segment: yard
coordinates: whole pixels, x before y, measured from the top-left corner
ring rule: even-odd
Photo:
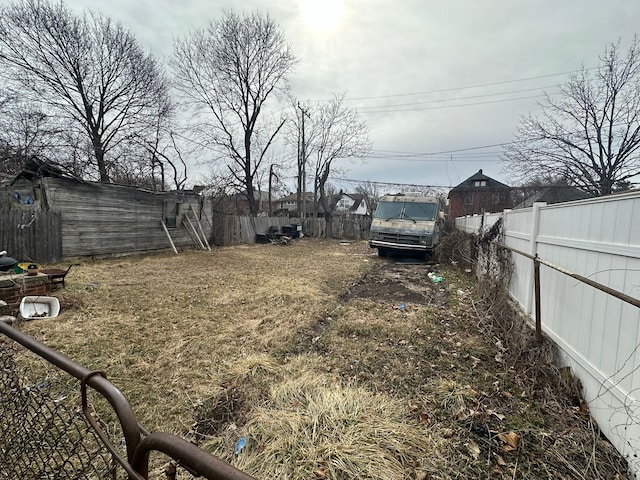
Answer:
[[[57,292],[64,312],[58,318],[21,323],[19,328],[88,368],[103,370],[130,400],[134,411],[145,428],[182,435],[257,478],[322,479],[441,479],[454,478],[537,479],[624,478],[627,466],[594,425],[568,372],[553,366],[551,347],[536,345],[518,331],[516,318],[495,295],[483,295],[471,275],[451,265],[402,264],[374,256],[365,242],[345,243],[305,239],[286,245],[254,245],[202,251],[83,261],[67,278],[67,288]],[[247,445],[236,455],[233,445],[243,436]],[[444,279],[436,284],[426,275],[431,271]]]

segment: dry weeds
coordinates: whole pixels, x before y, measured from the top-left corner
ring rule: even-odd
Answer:
[[[495,297],[479,297],[473,278],[449,266],[399,265],[372,255],[365,243],[347,244],[304,239],[287,246],[261,245],[217,249],[210,253],[159,254],[115,259],[85,261],[67,277],[68,287],[58,292],[64,311],[57,319],[29,321],[18,327],[89,368],[106,371],[110,380],[128,397],[142,424],[151,429],[184,435],[258,478],[320,479],[375,478],[386,479],[505,478],[621,478],[626,466],[606,440],[601,438],[576,393],[575,384],[553,365],[550,350],[532,348],[529,356],[514,349],[492,325],[497,314],[491,308]],[[446,280],[434,285],[426,275],[432,268]],[[247,447],[235,454],[236,440],[245,437]]]

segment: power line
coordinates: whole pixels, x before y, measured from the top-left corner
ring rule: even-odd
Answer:
[[[482,102],[470,103],[455,105],[446,105],[434,107],[415,108],[405,109],[374,110],[368,111],[362,111],[358,110],[358,113],[364,114],[381,113],[386,113],[407,112],[442,109],[449,108],[464,107],[506,102],[520,100],[538,98],[544,98],[546,95],[537,95],[533,96],[517,97],[515,98],[498,100]]]
[[[494,154],[494,155],[482,157],[461,157],[457,156],[452,159],[450,156],[444,156],[416,158],[391,157],[387,156],[371,157],[366,157],[375,160],[385,160],[397,162],[447,162],[451,161],[464,162],[472,162],[485,161],[499,158],[501,154]]]
[[[387,155],[391,154],[392,155],[396,154],[401,155],[426,155],[422,153],[393,150],[377,149],[373,149],[372,152],[377,155]],[[467,155],[485,155],[493,153],[500,153],[498,152],[471,152]],[[485,148],[483,147],[472,147],[478,149]]]
[[[597,67],[592,67],[583,69],[571,71],[550,74],[517,79],[500,81],[482,84],[468,85],[470,86],[455,87],[444,89],[421,91],[422,92],[404,93],[376,96],[344,98],[350,101],[376,99],[399,97],[412,96],[453,91],[476,88],[522,82],[536,79],[547,78],[571,74],[580,72],[584,70],[587,71],[597,69]]]
[[[426,188],[454,188],[450,185],[432,185],[418,184],[414,184],[395,182],[386,182],[367,180],[363,180],[351,179],[339,177],[332,177],[331,179],[335,181],[339,181],[351,183],[360,183],[358,184],[367,183],[379,185],[396,186],[404,186]]]
[[[407,153],[400,152],[396,153],[376,151],[374,150],[366,157],[376,159],[393,158],[406,159],[417,158],[419,159],[424,157],[450,159],[455,155],[451,154],[433,154],[435,155],[409,154],[414,156],[412,157],[407,157]],[[502,150],[493,150],[485,152],[480,151],[478,152],[473,151],[467,152],[461,152],[454,156],[458,158],[463,158],[478,159],[494,157],[503,153]]]
[[[504,95],[542,90],[548,88],[553,88],[557,85],[553,85],[549,86],[528,89],[514,90],[510,91],[485,94],[462,97],[459,97],[439,99],[421,102],[416,102],[401,104],[381,105],[357,107],[359,112],[363,109],[387,108],[409,106],[414,106],[444,102],[464,100]]]
[[[501,147],[517,143],[523,143],[520,141],[513,141],[509,142],[506,142],[465,148],[459,149],[446,150],[433,152],[415,153],[408,153],[398,156],[401,157],[410,157],[429,156],[436,155],[447,154],[477,150],[496,147]]]

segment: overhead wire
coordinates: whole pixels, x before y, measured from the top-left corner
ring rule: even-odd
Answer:
[[[362,180],[352,179],[340,177],[333,177],[332,180],[349,183],[366,184],[384,185],[391,186],[406,186],[410,187],[431,188],[454,188],[450,185],[433,185],[419,184],[415,184],[396,182],[386,182],[367,180]]]
[[[500,81],[494,82],[442,89],[438,89],[415,92],[363,97],[345,97],[345,100],[353,101],[388,98],[411,96],[454,91],[468,89],[507,84],[539,79],[566,75],[583,71],[588,71],[597,69],[597,67],[591,67],[582,69],[536,76],[529,77],[518,79]]]
[[[546,95],[534,95],[532,96],[528,96],[481,102],[459,104],[445,105],[430,107],[424,107],[400,109],[391,109],[391,108],[384,110],[372,110],[362,111],[357,109],[358,113],[365,114],[386,113],[409,112],[415,111],[436,110],[448,108],[454,108],[474,106],[481,105],[507,102],[527,99],[542,98],[546,97]]]
[[[437,99],[426,101],[407,103],[402,104],[380,105],[357,107],[358,111],[361,112],[363,108],[368,109],[392,107],[417,106],[426,104],[430,104],[442,102],[465,100],[490,97],[495,96],[507,95],[519,93],[544,90],[557,87],[557,85],[550,85],[548,86],[543,86],[534,88],[526,89],[514,90],[502,92],[491,93],[476,95],[461,97],[456,97]]]

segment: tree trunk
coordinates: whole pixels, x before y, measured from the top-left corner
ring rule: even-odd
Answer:
[[[92,136],[92,142],[95,156],[100,178],[100,183],[110,183],[110,179],[107,170],[105,160],[105,154],[103,145],[99,135],[94,132]]]
[[[332,239],[333,237],[333,216],[332,212],[326,212],[325,214],[326,230],[326,238],[328,239]]]
[[[333,221],[332,206],[326,194],[325,186],[328,179],[329,174],[329,170],[325,169],[322,174],[319,180],[320,200],[322,206],[324,211],[324,216],[326,225],[325,236],[328,240],[329,239],[333,238]]]
[[[251,152],[251,136],[252,132],[249,130],[245,130],[244,137],[245,159],[244,165],[245,175],[245,184],[250,214],[252,216],[256,216],[258,212],[254,193],[253,180],[253,176],[251,172],[252,165]]]
[[[248,177],[246,184],[246,191],[249,208],[250,214],[252,216],[257,216],[257,204],[254,193],[254,189],[252,183],[252,177]]]
[[[601,196],[608,195],[612,193],[613,187],[612,182],[610,178],[601,178],[600,181],[600,194]]]

